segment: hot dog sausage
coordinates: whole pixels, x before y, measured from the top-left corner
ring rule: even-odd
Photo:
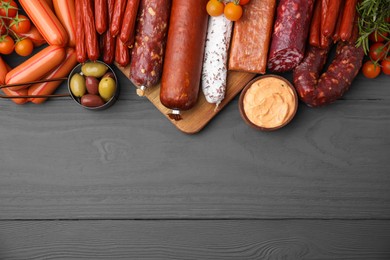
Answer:
[[[167,36],[170,11],[171,0],[141,0],[138,14],[135,40],[135,44],[132,50],[130,66],[130,79],[135,85],[141,89],[138,93],[139,95],[143,95],[143,89],[156,85],[161,77],[166,40]]]
[[[6,75],[9,70],[12,70],[9,67],[2,58],[0,55],[0,85],[4,84],[5,82]],[[8,88],[1,88],[2,92],[7,96],[26,96],[27,94],[27,89],[23,89],[16,91],[11,90]],[[27,102],[28,102],[27,98],[12,98],[11,100],[17,104],[23,104]]]
[[[53,2],[55,13],[67,32],[69,37],[68,44],[68,46],[73,47],[75,46],[76,42],[76,35],[75,37],[76,31],[76,27],[75,6],[75,1],[73,0],[53,0]]]
[[[46,74],[45,79],[59,78],[67,76],[77,63],[76,55],[76,51],[72,48],[68,48],[66,52],[66,57],[64,61],[56,68],[47,75]],[[54,93],[57,88],[61,85],[62,81],[55,81],[49,82],[39,83],[31,85],[28,89],[28,95],[50,95]],[[30,101],[36,104],[42,103],[48,98],[31,98]]]
[[[314,0],[281,0],[278,5],[276,18],[273,31],[271,45],[269,53],[268,66],[269,69],[276,72],[284,72],[292,69],[299,64],[304,56],[307,37],[311,20]]]
[[[244,14],[234,25],[229,57],[229,62],[228,66],[229,70],[233,70],[257,73],[263,74],[266,72],[268,53],[272,33],[272,29],[276,5],[276,0],[252,0],[249,4],[244,7],[245,16]]]
[[[364,55],[363,49],[361,47],[357,48],[354,44],[339,42],[336,52],[336,56],[328,68],[329,69],[320,76],[321,71],[327,59],[328,49],[321,49],[311,46],[309,48],[306,53],[305,57],[301,64],[296,67],[293,72],[293,77],[294,85],[301,100],[309,106],[313,107],[322,106],[333,102],[338,99],[348,90],[351,83],[359,71]]]
[[[193,107],[197,101],[199,91],[205,40],[207,30],[208,16],[206,10],[207,0],[187,1],[173,0],[168,35],[165,59],[163,70],[160,92],[160,99],[163,105],[170,109],[179,110],[187,110]]]
[[[45,48],[34,55],[7,73],[5,82],[8,84],[21,83],[35,81],[40,79],[56,67],[65,59],[66,53],[63,47],[51,45]],[[12,90],[17,90],[22,89],[28,87],[28,84],[23,86],[17,86],[9,88]]]
[[[19,0],[19,2],[37,28],[48,44],[52,45],[65,46],[68,42],[68,35],[66,31],[46,1],[42,0]]]

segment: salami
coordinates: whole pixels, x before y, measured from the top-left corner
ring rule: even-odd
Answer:
[[[187,1],[173,0],[168,35],[165,59],[163,69],[160,92],[160,98],[161,102],[164,106],[173,110],[169,116],[176,120],[182,119],[178,113],[182,110],[189,110],[196,104],[199,92],[205,41],[207,31],[208,17],[206,10],[207,0]]]
[[[300,99],[309,106],[314,107],[326,105],[333,102],[338,99],[348,90],[351,83],[358,73],[361,66],[364,55],[363,49],[361,47],[357,48],[353,43],[347,43],[339,42],[337,46],[335,58],[329,66],[327,71],[320,75],[321,72],[327,59],[329,49],[321,49],[316,47],[310,46],[307,51],[304,60],[293,70],[293,79],[296,90]]]
[[[227,79],[227,69],[228,53],[232,31],[232,25],[234,24],[223,15],[215,17],[210,17],[209,20],[206,39],[202,76],[202,90],[208,103],[216,104],[216,109],[225,96]]]
[[[137,20],[135,43],[131,53],[130,74],[130,80],[139,88],[137,91],[138,95],[143,96],[145,89],[157,84],[161,78],[164,54],[168,29],[169,18],[170,12],[171,0],[141,0]]]
[[[271,71],[278,72],[283,72],[291,70],[300,63],[304,56],[305,52],[306,41],[310,25],[313,9],[314,0],[281,0],[278,5],[270,49],[268,63],[268,67]]]
[[[274,16],[276,5],[276,0],[251,0],[249,4],[244,6],[244,14],[234,25],[233,33],[229,58],[229,70],[233,70],[250,72],[263,74],[266,72],[268,51],[271,38]]]

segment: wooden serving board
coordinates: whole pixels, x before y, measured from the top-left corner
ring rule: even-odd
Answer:
[[[168,115],[172,110],[167,108],[161,104],[159,96],[160,92],[160,84],[146,90],[145,95],[167,119],[181,131],[187,134],[194,134],[198,132],[207,125],[207,123],[221,111],[243,88],[248,82],[256,76],[256,74],[243,72],[230,71],[228,72],[227,87],[227,91],[224,99],[219,106],[217,111],[215,108],[215,104],[211,104],[207,102],[201,90],[200,92],[197,104],[191,110],[185,111],[181,111],[182,120],[176,121],[170,118]],[[119,70],[120,70],[129,78],[130,66],[124,67],[116,64]]]

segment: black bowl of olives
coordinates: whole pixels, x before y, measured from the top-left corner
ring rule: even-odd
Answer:
[[[100,110],[108,108],[115,103],[119,95],[119,87],[116,75],[113,69],[107,64],[101,61],[87,61],[74,67],[68,78],[68,89],[71,96],[74,101],[81,106],[87,109],[94,110]]]

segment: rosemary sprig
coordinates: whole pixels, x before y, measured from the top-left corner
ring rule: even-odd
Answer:
[[[388,32],[390,35],[390,24],[387,20],[389,19],[390,15],[390,0],[363,0],[358,3],[357,7],[357,11],[359,15],[358,23],[359,31],[359,37],[356,43],[357,47],[362,46],[366,55],[369,53],[369,35],[377,30],[379,36],[380,35],[386,39],[386,45],[389,45],[390,40],[389,37],[384,37],[383,33]]]

